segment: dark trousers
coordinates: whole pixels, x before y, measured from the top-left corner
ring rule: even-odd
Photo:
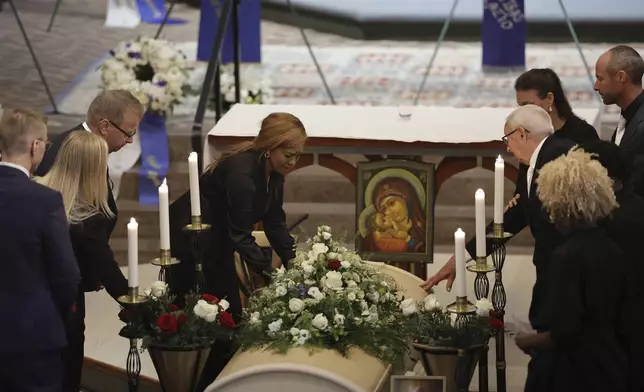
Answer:
[[[64,352],[64,371],[63,392],[78,392],[80,387],[84,357],[84,333],[85,327],[84,320],[85,312],[84,293],[80,291],[76,305],[76,313],[71,315],[67,323],[67,333],[68,345]]]
[[[556,366],[556,358],[554,350],[550,349],[544,349],[540,350],[534,350],[531,356],[531,359],[528,365],[528,370],[524,392],[551,392],[554,384],[554,377]]]
[[[62,349],[46,351],[26,354],[0,354],[0,391],[5,392],[62,392],[63,368]]]

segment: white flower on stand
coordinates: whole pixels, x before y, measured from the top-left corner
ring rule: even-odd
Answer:
[[[319,330],[325,330],[328,326],[328,319],[323,314],[319,313],[314,317],[312,321],[312,325]]]
[[[323,279],[325,287],[326,287],[332,290],[339,290],[343,288],[342,274],[336,271],[328,271]]]
[[[156,281],[151,284],[150,288],[146,289],[143,293],[147,296],[151,296],[157,298],[159,298],[163,296],[166,292],[168,287],[167,283],[160,281]]]
[[[400,307],[404,316],[410,316],[416,312],[417,308],[415,300],[412,298],[407,298],[401,302]]]
[[[425,310],[429,311],[441,309],[441,305],[437,298],[435,294],[429,294],[429,295],[425,297],[423,301]]]
[[[199,317],[209,322],[214,322],[216,319],[219,312],[219,307],[215,304],[210,304],[204,300],[199,300],[195,306],[194,305],[193,311],[197,317]]]
[[[221,299],[218,304],[220,308],[224,311],[228,310],[229,306],[230,308],[230,303],[226,300],[225,299]]]
[[[305,302],[297,298],[291,298],[289,301],[289,308],[292,312],[297,313],[301,312],[304,308],[305,306]]]
[[[475,304],[477,308],[477,315],[481,317],[488,317],[491,310],[493,310],[493,305],[491,301],[489,299],[485,298],[480,298],[482,299],[477,300]]]

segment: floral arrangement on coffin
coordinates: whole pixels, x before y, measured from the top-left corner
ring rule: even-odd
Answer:
[[[132,41],[119,43],[116,48],[110,51],[110,55],[101,66],[102,89],[124,89],[129,91],[146,107],[150,110],[164,114],[171,112],[175,105],[179,104],[185,96],[187,87],[189,66],[185,54],[173,47],[168,41],[141,37]]]
[[[504,329],[504,324],[489,313],[493,308],[492,303],[486,298],[476,301],[475,305],[477,309],[476,314],[471,317],[467,317],[464,321],[455,326],[458,315],[444,310],[434,294],[429,294],[421,304],[407,298],[403,303],[405,313],[412,321],[412,335],[416,343],[432,347],[451,347],[459,349],[466,349],[473,346],[484,344],[495,334],[498,329]]]
[[[319,226],[315,236],[309,240],[310,250],[299,252],[288,270],[281,269],[273,273],[271,284],[252,297],[243,317],[244,322],[238,334],[242,350],[266,348],[283,354],[292,347],[306,347],[312,349],[333,349],[346,356],[351,347],[358,348],[386,363],[397,364],[408,351],[407,332],[408,318],[403,316],[394,280],[363,262],[357,254],[348,250],[332,238],[330,226]]]
[[[144,293],[147,301],[141,306],[123,308],[119,314],[119,318],[128,325],[121,330],[121,336],[134,336],[142,338],[142,349],[152,346],[185,349],[210,346],[216,338],[230,335],[236,326],[231,314],[227,312],[229,304],[225,299],[221,299],[209,294],[196,295],[192,293],[185,296],[185,307],[179,308],[174,302],[176,297],[169,292],[167,284],[161,281],[156,281]]]
[[[268,104],[272,102],[274,96],[274,92],[270,87],[266,79],[259,79],[251,77],[250,72],[244,72],[240,77],[241,90],[240,97],[240,103],[245,104]],[[220,79],[222,106],[222,111],[227,112],[235,103],[235,87],[234,70],[232,64],[222,65]],[[210,101],[212,110],[215,106],[214,93]]]

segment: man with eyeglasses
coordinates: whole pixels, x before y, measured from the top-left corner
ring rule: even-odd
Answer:
[[[564,241],[563,235],[557,231],[542,208],[542,204],[537,195],[536,179],[541,168],[547,163],[568,152],[574,143],[566,139],[550,137],[554,131],[550,117],[546,111],[538,106],[530,104],[516,109],[507,118],[502,139],[508,150],[526,169],[520,170],[517,179],[517,191],[519,195],[515,205],[504,212],[504,228],[506,232],[517,234],[529,225],[535,241],[533,260],[536,270],[536,280],[533,290],[529,316],[532,328],[538,332],[549,331],[549,321],[545,311],[544,303],[548,289],[547,275],[552,251]],[[555,364],[550,359],[550,353],[546,350],[536,351],[529,348],[531,343],[525,335],[519,334],[516,338],[517,346],[532,356],[528,369],[525,391],[549,390],[539,383],[547,381],[547,375],[552,374],[548,366]],[[443,280],[447,280],[446,287],[450,290],[455,277],[455,260],[453,255],[439,272],[430,278],[421,286],[427,291]],[[472,238],[465,247],[474,260],[476,254],[476,239]],[[488,240],[486,248],[490,254],[494,245]]]
[[[62,354],[68,342],[64,325],[71,313],[80,280],[80,273],[71,243],[62,197],[59,193],[30,179],[31,173],[40,162],[47,146],[47,132],[46,119],[31,110],[6,108],[0,116],[0,149],[2,156],[0,167],[0,256],[3,268],[0,277],[0,306],[6,316],[0,324],[0,335],[6,337],[0,347],[0,391],[58,391],[62,388],[64,370]]]

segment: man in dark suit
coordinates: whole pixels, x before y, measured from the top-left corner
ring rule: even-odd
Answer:
[[[525,175],[525,182],[521,178],[516,182],[523,185],[515,205],[504,212],[504,231],[515,234],[529,226],[535,240],[533,260],[536,270],[536,280],[533,290],[529,314],[531,324],[533,329],[539,332],[548,331],[548,322],[544,307],[548,286],[547,276],[552,251],[563,242],[564,238],[555,228],[542,208],[542,204],[536,193],[536,181],[539,169],[549,162],[567,153],[574,144],[569,140],[550,137],[553,132],[553,127],[548,112],[535,105],[526,105],[513,111],[507,119],[502,140],[506,143],[508,150],[528,169],[520,171],[519,175]],[[534,384],[545,379],[538,374],[551,374],[550,369],[544,368],[551,364],[549,352],[533,354],[528,370],[528,379],[526,383],[526,391],[539,390],[539,386]],[[453,255],[444,267],[436,274],[428,279],[422,286],[426,291],[446,279],[449,291],[455,276],[455,261]],[[476,241],[473,237],[465,247],[473,259],[476,257]],[[486,248],[490,254],[494,246],[489,240]],[[517,345],[521,347],[521,336],[517,336]]]
[[[34,175],[43,176],[51,169],[62,143],[71,132],[80,131],[87,131],[92,132],[106,139],[110,153],[118,151],[127,144],[132,143],[142,117],[144,109],[139,101],[127,90],[107,90],[102,92],[93,100],[88,109],[86,121],[67,131],[60,134],[53,138],[51,148],[46,152],[40,165]],[[113,230],[117,217],[117,205],[113,195],[111,181],[108,174],[108,204],[114,215],[113,224],[109,233]]]
[[[619,146],[631,161],[632,168],[630,175],[634,191],[644,197],[644,91],[642,85],[642,79],[644,75],[644,61],[638,52],[631,47],[624,45],[619,45],[609,50],[599,57],[596,64],[596,81],[594,87],[606,105],[616,104],[621,110],[621,115],[617,128],[612,136],[611,141]]]
[[[0,306],[5,316],[0,325],[0,335],[6,337],[0,345],[0,390],[4,392],[22,391],[37,392],[60,392],[62,387],[63,369],[62,354],[67,342],[65,331],[65,320],[71,312],[80,280],[80,275],[70,240],[67,221],[61,195],[50,189],[30,180],[30,174],[40,162],[47,146],[47,128],[42,117],[28,110],[5,109],[0,120],[0,150],[2,154],[0,165],[0,250],[3,269],[0,279]]]

